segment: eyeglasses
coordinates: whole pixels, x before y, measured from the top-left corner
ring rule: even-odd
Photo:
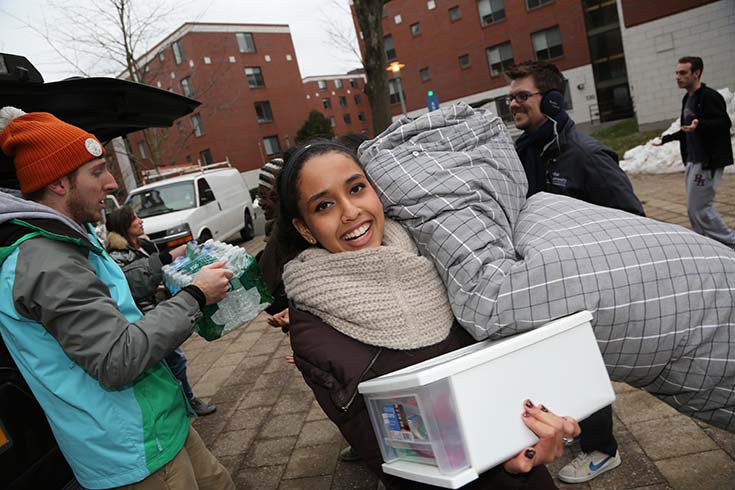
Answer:
[[[531,93],[523,91],[516,94],[506,96],[505,100],[508,106],[516,99],[519,103],[523,103],[527,101],[529,97],[536,95],[542,95],[542,92]]]

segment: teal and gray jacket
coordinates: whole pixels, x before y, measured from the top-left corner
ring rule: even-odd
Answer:
[[[189,337],[200,314],[199,305],[193,295],[183,292],[159,305],[144,317],[136,306],[124,274],[99,244],[94,234],[50,208],[0,192],[0,334],[16,364],[44,410],[59,445],[80,484],[89,489],[118,487],[140,481],[173,459],[183,446],[189,431],[189,406],[178,383],[162,359]]]

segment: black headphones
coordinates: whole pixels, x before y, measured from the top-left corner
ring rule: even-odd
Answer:
[[[560,91],[552,89],[544,93],[541,101],[540,108],[542,113],[551,118],[555,118],[564,108],[564,96]]]

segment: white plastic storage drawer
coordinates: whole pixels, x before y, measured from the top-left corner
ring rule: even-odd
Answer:
[[[477,478],[480,473],[503,462],[538,440],[521,420],[524,399],[530,399],[537,403],[543,403],[559,415],[569,415],[581,420],[613,401],[615,397],[590,324],[591,314],[585,311],[555,321],[529,332],[497,341],[484,341],[360,384],[358,389],[364,396],[384,460],[383,469],[386,473],[447,488],[458,488]]]

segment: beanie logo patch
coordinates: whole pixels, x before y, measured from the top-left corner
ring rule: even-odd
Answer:
[[[87,150],[92,156],[96,157],[100,157],[102,154],[102,148],[100,144],[96,139],[92,138],[87,138],[85,142],[85,146]]]

